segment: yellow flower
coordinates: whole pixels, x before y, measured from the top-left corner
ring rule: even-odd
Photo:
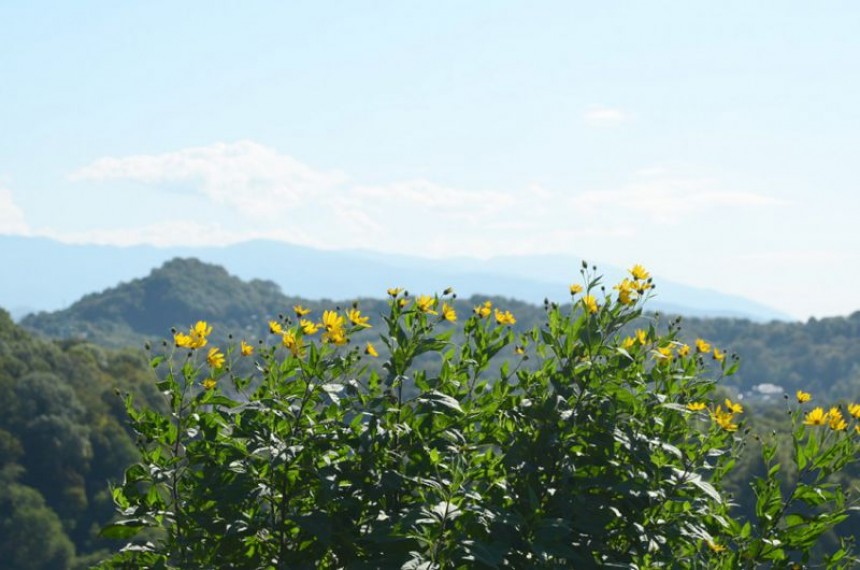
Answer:
[[[685,344],[683,344],[678,350],[678,355],[681,357],[685,357],[689,355],[690,349],[689,345]]]
[[[204,389],[207,390],[211,390],[215,388],[217,384],[216,380],[212,378],[206,378],[202,383]]]
[[[292,330],[288,330],[282,334],[282,343],[291,353],[294,357],[302,355],[304,347],[302,339],[297,337]]]
[[[523,355],[525,353],[525,349],[521,346],[516,346],[514,350],[515,354],[519,355]]]
[[[396,288],[388,288],[387,290],[387,294],[393,298],[396,298],[403,290],[404,289],[398,287]]]
[[[433,309],[436,305],[436,300],[434,297],[427,295],[420,295],[416,300],[416,305],[419,311],[423,313],[434,315],[439,314]]]
[[[734,432],[738,429],[738,425],[733,422],[734,414],[730,411],[724,412],[719,405],[712,414],[714,421],[723,429],[730,432]]]
[[[333,311],[324,311],[322,322],[326,331],[322,336],[323,342],[328,342],[337,345],[344,345],[347,341],[346,333],[344,329],[345,321],[344,317],[339,315]]]
[[[368,325],[369,317],[365,316],[361,316],[360,310],[354,308],[347,311],[347,316],[352,323],[357,326],[365,328],[371,328],[371,325]]]
[[[175,347],[188,348],[192,348],[192,338],[188,335],[181,332],[177,332],[174,336]]]
[[[409,305],[410,301],[409,300],[405,298],[401,298],[398,303],[401,309],[404,308]]]
[[[334,328],[323,333],[322,338],[323,342],[334,344],[340,346],[347,344],[347,338],[345,330],[341,328]]]
[[[451,306],[444,302],[441,311],[444,319],[450,322],[455,322],[457,319],[457,315],[455,309]]]
[[[323,312],[322,325],[328,332],[336,329],[343,329],[345,322],[345,318],[334,311],[327,310]]]
[[[728,397],[725,401],[726,406],[730,413],[734,414],[738,414],[743,413],[743,409],[742,405],[738,403],[733,403]]]
[[[223,353],[216,347],[214,347],[209,350],[207,357],[207,361],[210,366],[215,369],[219,369],[222,368],[225,360]]]
[[[174,336],[174,341],[177,347],[195,349],[204,347],[207,343],[207,337],[212,331],[212,327],[208,325],[205,321],[198,321],[194,326],[189,329],[189,334],[177,333]]]
[[[299,323],[302,329],[304,335],[312,335],[317,333],[320,327],[319,325],[309,320],[301,319]]]
[[[828,414],[824,412],[823,408],[817,407],[805,415],[805,419],[803,423],[810,426],[819,426],[826,425],[829,420]]]
[[[711,345],[702,339],[698,337],[695,342],[696,347],[697,351],[701,353],[708,354],[711,350]]]
[[[495,319],[499,325],[514,325],[516,322],[516,320],[510,311],[505,311],[503,312],[496,308],[495,313]]]
[[[708,539],[707,544],[709,548],[709,549],[716,553],[720,553],[726,551],[727,547],[719,544]]]
[[[482,318],[487,318],[491,314],[492,310],[492,304],[488,299],[483,305],[479,305],[474,308],[473,311],[475,314]]]
[[[703,410],[706,408],[706,404],[702,402],[694,402],[687,404],[687,409],[694,412]]]
[[[658,361],[658,364],[665,366],[669,365],[673,359],[672,348],[667,346],[668,347],[657,348],[656,352],[654,353],[653,358]]]
[[[860,404],[859,404],[853,403],[855,404],[849,404],[848,407],[849,414],[856,419],[860,419]]]
[[[593,295],[585,295],[582,300],[583,305],[589,313],[593,314],[598,312],[599,308],[596,299]]]
[[[720,351],[716,346],[713,350],[713,358],[719,362],[723,362],[725,358],[725,353]]]
[[[190,331],[190,336],[195,340],[196,348],[200,348],[206,345],[206,338],[212,333],[212,327],[208,325],[206,321],[198,321]]]
[[[843,431],[847,428],[847,424],[844,419],[840,410],[836,407],[832,407],[828,412],[829,418],[829,425],[832,430],[837,431]]]
[[[583,291],[583,287],[581,285],[577,284],[571,284],[569,288],[570,292],[571,295],[575,295],[582,292]]]
[[[632,276],[637,280],[646,280],[651,276],[645,269],[642,265],[636,264],[629,271]]]
[[[636,301],[633,297],[633,286],[634,284],[625,278],[618,284],[614,286],[614,289],[618,290],[618,296],[619,302],[625,305],[631,305]]]
[[[374,358],[378,357],[378,353],[374,346],[369,342],[367,342],[365,350],[365,353],[369,355]]]
[[[799,390],[796,392],[796,396],[798,403],[802,404],[807,402],[811,400],[812,398],[810,393]],[[860,413],[860,406],[858,406],[858,413]],[[849,406],[849,411],[851,411],[851,405]],[[860,417],[860,416],[855,415],[855,417]],[[851,412],[853,416],[855,413]]]
[[[640,345],[645,345],[647,342],[647,336],[648,336],[646,331],[641,329],[636,329],[635,333],[636,339]]]
[[[283,334],[283,329],[282,325],[278,322],[270,319],[269,323],[269,329],[271,334]]]
[[[634,338],[630,337],[627,337],[622,341],[621,346],[623,349],[628,350],[634,346],[635,342],[636,342]]]
[[[294,305],[293,309],[297,317],[300,318],[307,316],[311,311],[310,309],[306,308],[301,305]]]
[[[240,344],[240,350],[242,356],[249,356],[253,354],[254,348],[252,345],[250,345],[243,340],[242,340]]]

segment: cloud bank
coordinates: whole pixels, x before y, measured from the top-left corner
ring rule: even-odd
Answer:
[[[660,170],[647,170],[633,175],[629,183],[619,188],[573,192],[551,189],[536,184],[522,189],[466,189],[443,185],[424,179],[400,180],[382,184],[364,184],[341,173],[320,170],[269,147],[249,140],[185,149],[170,153],[101,158],[69,175],[80,184],[127,181],[194,195],[223,214],[215,219],[156,219],[149,227],[89,230],[65,235],[66,240],[129,244],[133,243],[217,245],[258,238],[274,239],[328,249],[358,248],[430,256],[468,255],[486,257],[502,254],[568,252],[583,240],[604,239],[629,240],[648,224],[670,225],[721,208],[750,208],[777,204],[777,200],[758,194],[720,189],[716,181],[704,178],[682,177]]]

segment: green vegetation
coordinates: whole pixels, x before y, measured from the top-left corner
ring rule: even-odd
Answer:
[[[296,559],[318,555],[331,566],[346,555],[373,568],[373,552],[394,550],[420,563],[478,566],[533,565],[538,546],[547,566],[566,559],[558,542],[574,528],[585,545],[608,539],[605,557],[654,567],[662,554],[636,554],[634,537],[610,525],[594,536],[558,514],[583,507],[581,498],[547,487],[546,473],[556,473],[581,490],[580,477],[605,485],[621,484],[625,493],[659,493],[660,477],[648,470],[670,469],[661,441],[679,450],[722,449],[724,454],[685,460],[721,498],[706,506],[695,490],[681,502],[714,514],[712,521],[694,520],[711,538],[685,536],[688,560],[716,567],[761,555],[767,534],[787,532],[789,521],[805,533],[805,544],[785,549],[787,560],[823,561],[860,530],[843,490],[857,489],[860,471],[853,461],[853,440],[836,429],[800,426],[812,407],[857,396],[860,314],[805,323],[756,323],[724,319],[685,319],[681,330],[673,319],[640,313],[639,293],[628,284],[607,305],[598,287],[587,304],[580,290],[568,304],[539,307],[496,297],[410,297],[407,306],[390,308],[388,300],[362,299],[357,302],[309,301],[283,295],[274,283],[238,280],[219,267],[191,260],[174,260],[143,278],[85,298],[65,311],[31,316],[22,325],[54,341],[31,337],[0,311],[0,549],[3,568],[86,568],[102,559],[141,524],[138,543],[152,541],[160,550],[116,557],[151,557],[176,562],[170,517],[144,517],[157,499],[134,492],[156,487],[135,469],[115,496],[140,514],[98,536],[115,514],[107,482],[121,483],[123,470],[138,461],[150,468],[165,425],[160,412],[182,401],[182,413],[205,412],[183,433],[185,449],[214,457],[183,456],[178,471],[205,466],[207,477],[184,482],[194,498],[221,496],[213,526],[195,530],[200,538],[234,515],[247,517],[234,562],[193,560],[195,565],[246,568],[251,528],[265,537],[279,508],[264,494],[280,492],[265,481],[284,478],[313,500],[290,505]],[[645,521],[693,515],[633,509],[637,501],[607,492],[588,499],[592,523],[607,503],[650,531]],[[655,364],[667,347],[680,378],[674,387],[665,384],[661,402],[692,403],[689,382],[709,398],[704,411],[661,409],[652,392],[668,371]],[[266,429],[284,444],[301,435],[296,470],[277,471],[273,447],[248,451]],[[745,404],[745,415],[727,414],[723,401],[769,382],[791,394],[786,406],[780,394]],[[581,395],[593,431],[579,431],[557,419],[572,410],[557,399],[565,388]],[[561,382],[572,373],[560,350],[591,351],[588,390]],[[652,421],[664,424],[635,452],[616,439],[596,436],[610,425],[630,433]],[[459,522],[447,519],[434,551],[421,533],[442,500],[457,504]],[[354,538],[350,509],[369,500],[364,518],[384,514],[388,520],[367,522],[377,530],[357,540],[354,553],[334,552]],[[631,487],[617,465],[603,473],[598,468],[616,456],[647,474],[654,488]],[[553,500],[538,495],[541,517],[516,521],[507,510],[516,506],[519,517],[533,506],[525,485],[553,490]],[[372,418],[388,436],[362,439],[357,417]],[[224,453],[243,457],[243,471],[222,472]],[[202,329],[205,346],[182,340],[202,336],[187,326],[203,318],[211,323]],[[283,426],[266,425],[261,416],[279,405]],[[556,459],[576,447],[575,474]],[[813,402],[799,406],[793,394],[798,388],[814,393]],[[140,348],[151,345],[160,386]],[[116,390],[131,395],[132,427]],[[384,450],[384,455],[355,466],[348,459]],[[200,377],[221,354],[228,368]],[[807,456],[830,453],[827,460],[801,462],[797,441]],[[330,489],[320,480],[333,475],[350,485]],[[312,386],[302,414],[288,405],[301,397]],[[467,465],[454,450],[481,450]],[[158,393],[165,388],[186,390],[177,401]],[[391,327],[392,311],[398,311],[405,338]],[[447,501],[456,481],[471,490]],[[213,514],[205,504],[188,529]],[[301,342],[324,335],[329,342],[302,348]],[[497,535],[514,544],[510,552],[488,538]],[[309,533],[328,537],[308,544],[296,539]],[[522,493],[499,504],[501,488]],[[393,502],[391,487],[398,485],[409,493]],[[771,529],[761,526],[765,517],[784,517]],[[697,354],[695,341],[701,337],[713,345]],[[398,432],[403,448],[392,452],[390,438]],[[711,540],[732,555],[701,547]],[[353,493],[341,507],[317,503],[346,500],[342,494]],[[253,545],[257,558],[274,546]],[[309,459],[316,453],[330,462],[323,466]],[[597,390],[597,378],[610,379],[604,391]],[[740,417],[748,418],[738,431],[729,431]],[[296,305],[311,312],[293,319]],[[177,337],[162,344],[172,325]],[[269,320],[284,330],[272,336]],[[483,393],[463,393],[470,383]],[[216,548],[219,556],[239,543]],[[737,371],[732,352],[744,359]],[[720,517],[735,524],[712,526]],[[488,434],[483,426],[503,422]],[[341,386],[345,377],[361,383]],[[245,502],[229,503],[244,492]],[[317,361],[306,370],[313,350]],[[528,545],[510,536],[528,537]]]
[[[86,296],[66,310],[29,316],[20,324],[29,330],[54,339],[79,339],[110,347],[143,346],[145,341],[162,338],[170,328],[202,319],[214,324],[217,337],[228,331],[237,336],[258,337],[265,332],[265,321],[290,311],[296,303],[318,311],[328,307],[348,307],[352,301],[309,300],[283,295],[274,283],[263,281],[244,282],[228,274],[223,268],[190,259],[175,259],[142,279],[138,279],[100,293]],[[860,311],[848,317],[837,317],[798,323],[775,322],[764,324],[734,319],[684,319],[683,336],[688,343],[700,336],[742,358],[743,364],[729,387],[738,392],[755,394],[755,387],[764,384],[780,385],[788,395],[799,389],[811,391],[822,398],[832,399],[860,397],[860,316]],[[521,332],[542,324],[546,320],[545,308],[492,296],[476,296],[469,299],[455,299],[450,302],[462,315],[486,299],[509,307],[517,316],[516,331]],[[387,311],[386,302],[380,299],[359,299],[362,309],[376,326]],[[630,325],[630,329],[649,326],[654,316],[645,316],[645,320]],[[357,343],[375,336],[368,333],[356,338]]]
[[[728,497],[725,483],[745,443],[741,404],[715,394],[717,379],[733,375],[738,364],[702,339],[691,346],[679,340],[675,325],[662,334],[653,326],[626,336],[625,327],[635,326],[651,283],[645,270],[636,266],[616,298],[603,294],[586,272],[584,291],[572,290],[574,306],[548,308],[544,325],[519,334],[511,327],[519,321],[507,306],[477,305],[468,318],[458,316],[449,296],[407,298],[393,290],[378,340],[389,349],[381,374],[365,363],[377,353],[375,345],[347,342],[369,324],[360,309],[328,310],[312,317],[296,306],[297,321],[287,317],[269,322],[267,339],[253,350],[247,344],[212,346],[210,326],[203,321],[174,334],[175,347],[154,351],[151,362],[169,409],[164,413],[125,399],[142,455],[113,494],[122,518],[105,529],[104,535],[134,541],[101,567],[342,568],[551,568],[568,567],[793,568],[816,560],[834,569],[855,564],[848,542],[815,555],[830,530],[845,520],[856,500],[834,481],[860,450],[856,429],[860,407],[812,409],[802,393],[790,408],[787,464],[779,463],[780,439],[765,437],[761,452],[767,473],[751,480],[753,513],[742,519]],[[422,354],[438,361],[438,372],[429,372],[415,360]],[[464,321],[459,342],[450,327]],[[256,365],[246,374],[240,364],[250,359]],[[507,357],[498,367],[492,366],[494,355]],[[148,541],[134,540],[143,531]]]
[[[131,392],[143,403],[157,407],[161,402],[139,351],[112,351],[72,341],[55,343],[35,339],[13,324],[7,312],[0,310],[0,425],[0,558],[5,569],[57,569],[81,567],[100,559],[112,543],[97,537],[98,530],[113,517],[113,505],[106,483],[121,479],[123,470],[137,458],[134,442],[127,430],[125,413],[115,391]]]

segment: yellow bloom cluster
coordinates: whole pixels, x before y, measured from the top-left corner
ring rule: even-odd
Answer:
[[[806,414],[803,423],[808,426],[829,426],[832,431],[845,431],[848,425],[839,407],[833,406],[826,413],[822,407],[817,407]],[[851,416],[856,419],[860,419],[860,404],[853,403],[848,406],[848,411]],[[805,401],[812,398],[808,393],[798,391],[798,401],[801,401],[801,395],[808,397]],[[855,426],[855,431],[860,432],[860,426]]]
[[[648,290],[652,288],[653,286],[650,280],[650,275],[642,266],[637,264],[632,267],[629,271],[632,279],[626,278],[612,288],[618,291],[618,298],[619,302],[625,305],[632,305]]]
[[[204,347],[207,343],[207,337],[212,333],[212,327],[205,321],[198,321],[194,326],[190,328],[188,334],[177,332],[174,336],[174,340],[176,347],[195,349]]]
[[[473,309],[473,313],[478,316],[482,318],[487,318],[491,314],[492,310],[492,303],[487,299],[482,305],[478,305]]]
[[[323,312],[322,324],[325,330],[322,336],[322,341],[338,345],[343,345],[347,343],[346,331],[344,327],[345,323],[345,318],[334,311],[327,310]]]
[[[516,322],[516,320],[510,311],[502,311],[496,308],[495,312],[495,316],[496,322],[500,325],[514,325]]]
[[[730,432],[734,432],[738,429],[738,425],[734,421],[734,415],[743,413],[743,408],[741,404],[733,402],[728,398],[724,401],[727,408],[725,412],[719,404],[712,412],[710,417],[723,429]]]
[[[307,319],[301,319],[299,323],[302,330],[303,334],[308,335],[312,335],[317,333],[320,327],[321,326]]]

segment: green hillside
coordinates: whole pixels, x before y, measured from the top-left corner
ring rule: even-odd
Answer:
[[[255,339],[265,336],[267,320],[292,315],[292,305],[300,304],[313,310],[316,318],[326,309],[351,306],[353,300],[310,300],[284,295],[273,282],[256,280],[247,282],[229,274],[225,269],[193,259],[177,258],[152,271],[150,275],[83,298],[65,310],[28,316],[21,323],[24,328],[50,338],[87,340],[108,347],[136,346],[170,337],[170,327],[182,329],[202,318],[215,326],[215,340],[224,341],[227,334]],[[859,312],[850,316],[808,321],[804,323],[773,322],[765,324],[739,319],[684,319],[681,336],[691,342],[700,337],[741,357],[741,370],[727,388],[757,400],[779,400],[779,388],[790,394],[801,388],[828,398],[854,398],[860,396],[860,316]],[[457,310],[462,316],[487,298],[513,312],[517,319],[516,329],[523,331],[545,322],[545,307],[494,297],[475,296],[454,301]],[[362,311],[376,324],[386,309],[386,300],[380,299],[358,299]],[[356,338],[360,342],[377,338],[377,327]],[[638,324],[644,328],[656,320],[650,315]],[[660,326],[665,328],[670,318],[659,317]],[[566,300],[566,291],[559,291],[556,300]]]

